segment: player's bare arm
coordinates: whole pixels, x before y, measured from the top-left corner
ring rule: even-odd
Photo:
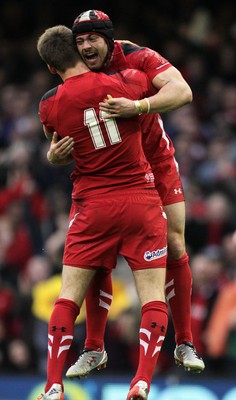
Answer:
[[[134,101],[126,98],[111,98],[99,104],[100,110],[109,113],[109,117],[128,117],[139,114],[146,113],[161,113],[170,111],[178,108],[186,104],[191,103],[192,99],[192,92],[189,86],[180,73],[176,68],[172,66],[159,74],[153,79],[152,84],[159,91],[154,95],[144,99]]]
[[[54,132],[52,136],[49,149],[47,153],[47,158],[50,163],[59,165],[64,166],[70,164],[73,160],[71,153],[74,149],[74,142],[72,138],[68,136],[67,136],[60,140],[58,140],[58,136],[57,132]]]
[[[181,73],[176,68],[172,66],[155,77],[152,82],[153,86],[159,91],[153,96],[148,98],[150,103],[150,112],[155,113],[161,113],[169,111],[174,110],[186,104],[191,103],[193,99],[192,92],[190,87],[183,77]]]

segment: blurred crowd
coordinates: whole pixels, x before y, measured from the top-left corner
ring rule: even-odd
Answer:
[[[109,14],[114,24],[116,38],[129,40],[152,48],[159,52],[181,71],[193,90],[194,99],[193,103],[173,112],[163,115],[165,129],[174,141],[186,198],[186,238],[193,277],[192,306],[192,324],[195,346],[206,362],[206,374],[230,375],[236,366],[236,123],[236,21],[233,2],[227,0],[220,3],[189,0],[165,1],[163,5],[151,0],[145,9],[141,1],[129,0],[128,8],[123,0],[114,5],[107,1],[102,2],[102,9]],[[73,166],[65,167],[52,166],[47,162],[46,153],[49,145],[44,136],[38,116],[38,104],[43,93],[59,83],[59,79],[51,76],[37,54],[36,47],[37,37],[47,28],[56,24],[64,24],[70,27],[74,19],[83,10],[99,7],[94,1],[67,2],[44,1],[36,2],[4,0],[0,3],[0,245],[0,372],[45,374],[47,350],[47,324],[52,307],[60,288],[61,261],[69,211],[71,187],[70,176]],[[106,348],[109,354],[108,372],[125,372],[135,368],[137,360],[139,315],[131,274],[123,259],[119,257],[114,276],[114,303],[111,310],[107,330]],[[170,318],[169,329],[158,367],[158,373],[169,373],[175,370],[173,359],[174,335]],[[73,362],[82,348],[85,332],[85,318],[83,309],[76,325],[76,338],[68,362]]]

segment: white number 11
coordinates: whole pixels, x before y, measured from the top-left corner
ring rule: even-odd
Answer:
[[[94,108],[84,110],[84,123],[88,128],[95,148],[97,149],[101,148],[106,147],[106,145],[99,121]],[[103,118],[104,112],[100,112],[100,118],[103,122],[105,126],[108,137],[111,145],[117,144],[122,141],[120,135],[118,127],[115,118],[105,119]]]

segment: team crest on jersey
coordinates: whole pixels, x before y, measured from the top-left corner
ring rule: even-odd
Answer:
[[[144,259],[149,262],[162,257],[166,255],[167,253],[167,245],[166,247],[152,251],[146,251],[144,254]]]
[[[145,178],[147,183],[155,182],[154,181],[154,177],[153,173],[147,173],[146,175],[145,173]]]

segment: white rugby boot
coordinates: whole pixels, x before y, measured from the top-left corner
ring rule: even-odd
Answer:
[[[104,348],[103,351],[96,351],[88,349],[85,348],[82,352],[75,364],[74,364],[68,369],[65,376],[71,379],[76,378],[86,377],[91,371],[95,369],[99,370],[106,367],[106,365],[108,358],[108,357],[106,352]]]

